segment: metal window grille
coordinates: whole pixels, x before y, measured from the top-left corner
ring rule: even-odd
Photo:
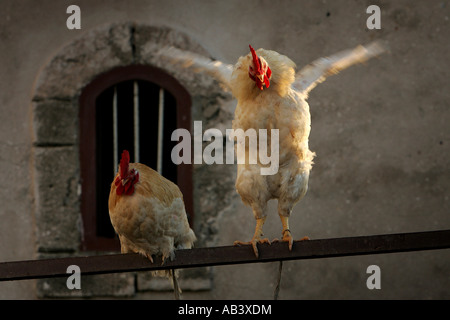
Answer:
[[[171,181],[177,184],[177,168],[170,158],[170,153],[174,143],[170,139],[171,133],[176,127],[176,101],[171,94],[156,84],[139,80],[129,80],[115,85],[107,89],[98,96],[96,103],[97,169],[97,232],[98,236],[113,238],[115,234],[110,222],[108,210],[108,201],[110,186],[117,171],[122,151],[126,148],[130,153],[131,161],[145,164],[157,171]]]

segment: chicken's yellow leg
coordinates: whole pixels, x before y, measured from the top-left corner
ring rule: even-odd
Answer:
[[[282,241],[288,242],[289,246],[289,250],[292,250],[293,242],[293,238],[289,229],[289,217],[281,215],[280,214],[280,218],[282,223]],[[298,241],[309,240],[309,237],[306,236],[302,238]]]
[[[282,223],[282,241],[285,241],[289,243],[289,250],[292,250],[293,240],[291,233],[289,229],[289,217],[281,215],[280,214],[280,218]]]
[[[252,245],[256,257],[259,257],[258,249],[257,247],[257,243],[269,243],[270,245],[270,241],[266,238],[262,239],[263,234],[262,229],[266,219],[266,217],[256,219],[256,223],[255,232],[253,237],[251,241],[247,242],[237,241],[234,242],[234,245]]]

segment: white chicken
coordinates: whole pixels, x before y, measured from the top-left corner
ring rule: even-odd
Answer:
[[[256,256],[258,256],[258,243],[271,241],[263,238],[262,230],[267,214],[267,202],[271,199],[278,199],[278,212],[282,225],[282,240],[287,242],[291,251],[293,239],[289,226],[289,218],[293,208],[304,196],[307,192],[309,176],[315,154],[309,150],[308,142],[311,121],[308,103],[306,101],[308,94],[318,83],[323,82],[326,78],[354,64],[363,62],[382,53],[385,47],[379,42],[374,42],[366,46],[361,46],[319,59],[306,66],[296,73],[295,64],[291,59],[274,51],[262,49],[255,50],[250,46],[250,53],[239,58],[234,66],[219,61],[215,61],[199,55],[174,48],[168,48],[159,53],[173,63],[188,67],[197,72],[205,72],[216,78],[226,88],[230,89],[237,102],[233,124],[233,129],[254,129],[279,130],[279,171],[272,175],[262,175],[260,169],[265,166],[261,163],[251,164],[238,164],[236,183],[236,189],[245,205],[251,206],[256,222],[255,232],[250,242],[235,241],[235,245],[251,244]],[[250,152],[246,146],[246,153]]]

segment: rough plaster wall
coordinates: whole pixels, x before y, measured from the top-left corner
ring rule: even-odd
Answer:
[[[0,129],[0,165],[3,180],[11,183],[0,191],[0,261],[32,259],[34,251],[33,226],[33,191],[30,163],[32,150],[31,117],[33,84],[40,70],[61,47],[99,25],[122,21],[140,21],[181,30],[198,42],[215,58],[230,62],[246,52],[248,44],[273,49],[290,56],[300,67],[318,57],[377,38],[387,39],[391,53],[364,66],[355,67],[327,80],[312,92],[309,100],[312,116],[311,149],[318,154],[311,176],[309,193],[293,212],[291,224],[295,237],[306,235],[317,238],[442,229],[450,228],[448,189],[450,182],[448,156],[450,149],[448,71],[449,1],[431,1],[286,1],[272,4],[268,1],[186,1],[181,5],[175,1],[95,1],[76,1],[82,10],[82,30],[70,31],[65,28],[66,10],[71,1],[40,1],[38,6],[32,1],[3,1],[0,13],[0,46],[9,50],[0,50],[0,107],[2,122]],[[439,251],[306,261],[285,263],[280,298],[450,298],[450,253]],[[214,286],[212,291],[185,293],[185,298],[271,298],[277,265],[271,264],[214,267]],[[236,196],[229,209],[207,224],[219,233],[214,244],[225,245],[237,239],[247,240],[253,232],[254,223],[250,210],[242,205]],[[33,281],[0,284],[0,298],[34,298]],[[365,28],[365,10],[369,4],[379,4],[382,11],[382,30],[370,31]],[[365,288],[366,269],[369,264],[379,264],[382,272],[382,289],[377,291]],[[280,227],[277,215],[272,213],[267,220],[266,235],[270,238],[279,236]],[[142,294],[143,298],[171,298],[171,294]],[[276,203],[271,201],[270,207],[275,214]],[[213,203],[201,203],[204,208]]]

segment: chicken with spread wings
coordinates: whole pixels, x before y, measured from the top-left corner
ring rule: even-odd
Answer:
[[[295,70],[296,65],[291,59],[277,52],[264,49],[255,50],[249,45],[250,52],[239,58],[234,66],[175,48],[168,48],[161,52],[170,62],[189,68],[196,72],[204,72],[214,77],[226,88],[230,89],[237,102],[233,124],[233,129],[254,129],[279,130],[279,167],[277,173],[270,175],[262,175],[260,170],[263,164],[239,163],[237,169],[236,189],[245,205],[251,206],[256,222],[255,232],[250,242],[235,241],[235,244],[251,244],[257,257],[258,255],[258,242],[271,242],[263,237],[263,227],[267,214],[267,202],[271,199],[278,199],[278,213],[282,226],[282,240],[288,243],[290,249],[292,249],[293,239],[289,225],[289,218],[293,208],[306,194],[310,172],[315,154],[309,149],[308,142],[311,126],[309,106],[307,102],[308,94],[318,83],[322,82],[328,77],[352,65],[363,62],[382,53],[385,47],[379,42],[374,42],[366,46],[360,46],[326,57],[318,59],[297,72]],[[247,153],[252,151],[246,148]]]

